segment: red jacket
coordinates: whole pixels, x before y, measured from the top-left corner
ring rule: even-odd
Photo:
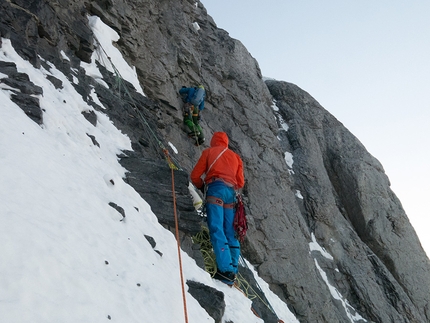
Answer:
[[[222,132],[215,132],[211,140],[210,148],[205,149],[191,173],[190,177],[192,182],[197,188],[201,188],[204,182],[209,183],[212,179],[219,178],[232,185],[236,189],[242,188],[244,186],[243,163],[241,159],[238,155],[228,148],[228,138],[226,133]],[[205,177],[203,182],[201,176],[205,174],[211,165],[212,165]],[[216,161],[216,159],[226,147],[227,149]]]

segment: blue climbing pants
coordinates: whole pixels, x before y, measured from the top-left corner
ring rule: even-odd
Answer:
[[[240,254],[240,244],[235,235],[235,231],[233,226],[234,218],[234,213],[235,192],[233,188],[220,181],[214,181],[208,185],[206,202],[207,218],[210,236],[212,245],[216,258],[216,262],[218,270],[224,272],[238,272],[238,262]]]

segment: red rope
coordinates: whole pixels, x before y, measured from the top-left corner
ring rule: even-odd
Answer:
[[[171,166],[172,182],[172,191],[173,199],[174,213],[175,225],[175,229],[177,244],[178,257],[179,261],[180,273],[182,292],[184,311],[185,322],[188,323],[187,307],[186,302],[185,286],[184,282],[182,266],[181,250],[180,245],[180,241],[178,224],[178,220],[176,208],[176,197],[175,193],[174,176],[174,170]]]

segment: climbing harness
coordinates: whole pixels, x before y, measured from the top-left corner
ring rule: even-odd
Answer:
[[[225,205],[222,200],[212,196],[206,196],[207,188],[207,186],[204,182],[203,193],[203,202],[202,206],[201,213],[203,217],[206,216],[206,206],[208,203],[211,204],[217,204],[223,206],[227,208],[229,207],[229,204]],[[203,175],[203,178],[207,177],[206,176],[209,172],[212,167],[221,156],[228,148],[226,146],[214,160]],[[220,180],[224,182],[224,183],[228,185],[228,183],[222,180],[223,179],[213,178],[212,181]],[[220,201],[213,200],[216,199]]]

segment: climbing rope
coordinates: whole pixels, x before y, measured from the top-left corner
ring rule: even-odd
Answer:
[[[166,152],[169,152],[162,142],[157,136],[155,132],[154,132],[146,119],[138,108],[121,74],[114,64],[101,44],[94,35],[94,38],[98,46],[97,46],[108,60],[115,74],[118,91],[118,95],[121,100],[121,87],[129,99],[128,103],[130,104],[133,110],[137,115],[138,119],[142,125],[143,129],[147,135],[148,139],[152,146],[155,152],[157,153],[159,147],[164,152],[164,156],[167,156]],[[171,168],[171,164],[175,165],[176,169],[181,169],[178,161],[174,157],[170,156],[168,163]],[[104,60],[102,56],[103,55],[99,55],[100,60]]]
[[[180,244],[179,229],[177,213],[176,208],[176,198],[174,180],[174,168],[171,167],[172,183],[172,189],[173,203],[174,211],[175,227],[175,231],[177,243],[177,248],[179,264],[180,274],[182,293],[184,310],[184,314],[185,322],[188,323],[187,307],[186,300],[185,286],[183,274],[182,264],[181,251]]]
[[[176,201],[174,171],[180,169],[178,161],[174,162],[173,158],[154,132],[145,118],[138,108],[121,75],[119,71],[115,66],[110,58],[96,37],[94,37],[99,47],[103,52],[113,68],[116,78],[119,97],[121,98],[121,88],[123,88],[125,93],[127,94],[130,100],[128,103],[130,103],[134,111],[138,116],[143,128],[157,153],[158,147],[161,147],[168,165],[171,170],[172,191],[173,203],[173,208],[175,224],[175,232],[177,243],[177,249],[181,284],[183,303],[185,323],[188,323],[188,319],[186,297],[185,285],[183,271],[180,242],[178,219],[176,207]]]

